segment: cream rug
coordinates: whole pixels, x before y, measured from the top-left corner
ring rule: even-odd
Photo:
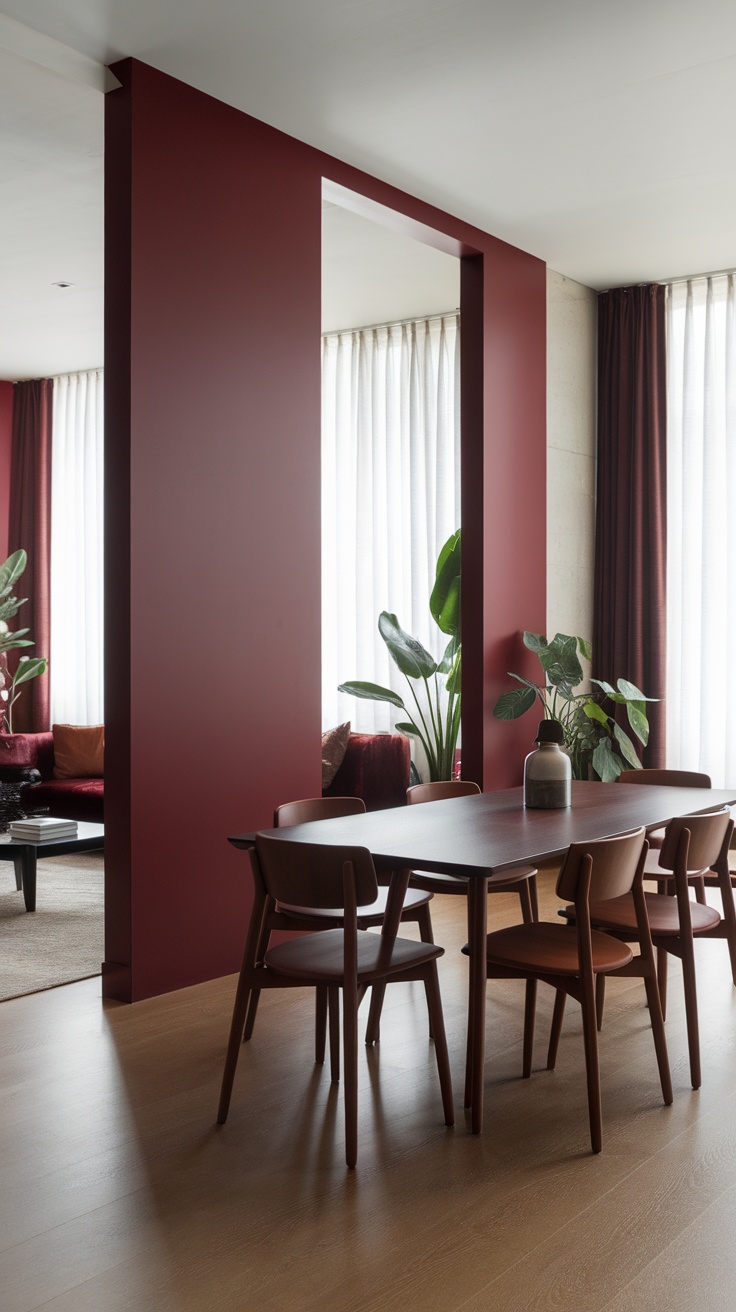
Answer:
[[[90,852],[50,858],[38,861],[36,913],[26,913],[22,893],[15,890],[14,868],[11,862],[0,862],[0,1001],[99,974],[104,953],[104,919],[103,914],[104,852]]]

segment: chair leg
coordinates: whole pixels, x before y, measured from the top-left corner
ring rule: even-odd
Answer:
[[[357,993],[355,988],[346,987],[343,994],[343,1039],[346,1160],[348,1168],[354,1168],[357,1162],[358,1140],[358,1038]],[[339,1004],[334,1006],[330,997],[330,1017]],[[340,991],[331,987],[329,995]]]
[[[323,1065],[325,1056],[328,1009],[328,992],[326,986],[317,986],[315,992],[315,1062]]]
[[[673,1101],[673,1092],[664,1025],[661,1009],[660,997],[653,960],[651,966],[651,973],[645,974],[644,980],[659,1072],[664,1102],[670,1106]]]
[[[385,990],[385,980],[374,980],[371,989],[371,999],[366,1030],[366,1044],[370,1046],[380,1040],[380,1020]]]
[[[533,1054],[533,1047],[535,1024],[537,988],[537,981],[534,977],[526,980],[525,993],[525,1004],[523,1050],[523,1078],[531,1077]]]
[[[667,951],[662,947],[657,947],[657,975],[661,1009],[663,1020],[666,1020],[667,1004],[668,955]]]
[[[518,888],[523,923],[528,924],[532,923],[536,918],[534,912],[529,885],[530,880],[525,880],[519,883]]]
[[[699,1029],[693,939],[681,939],[683,949],[682,956],[682,963],[689,1055],[692,1087],[697,1090],[701,1084],[701,1072],[699,1038]]]
[[[533,874],[527,882],[531,900],[533,921],[537,922],[539,920],[538,899],[538,893],[537,876]]]
[[[434,1037],[434,1043],[445,1121],[445,1125],[454,1126],[454,1110],[451,1074],[436,962],[432,961],[427,966],[424,977],[424,981],[430,1025],[430,1029]]]
[[[434,944],[434,938],[429,903],[417,907],[417,919],[420,935],[420,940],[425,943]]]
[[[331,1081],[335,1083],[339,1082],[340,1076],[340,991],[338,986],[328,986],[328,1015]]]
[[[547,1061],[547,1069],[552,1071],[555,1067],[566,1003],[566,994],[561,988],[556,991],[552,1022],[550,1032]]]
[[[247,1011],[242,1041],[246,1042],[251,1039],[255,1022],[261,991],[253,988],[247,1001]]]
[[[602,1145],[602,1120],[595,998],[595,988],[592,980],[587,981],[581,977],[582,991],[581,996],[589,1114],[591,1144],[593,1153],[600,1153]]]
[[[601,973],[596,976],[596,1016],[597,1028],[600,1033],[602,1028],[605,998],[605,983],[606,979],[605,975]]]

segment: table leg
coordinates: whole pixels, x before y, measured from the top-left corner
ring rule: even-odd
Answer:
[[[381,933],[392,938],[397,937],[410,876],[410,869],[400,869],[392,872],[387,899],[386,911]],[[385,989],[385,981],[375,981],[371,989],[371,1000],[366,1031],[366,1044],[370,1045],[378,1041],[380,1036],[380,1020]]]
[[[468,930],[470,955],[469,964],[470,979],[468,1027],[468,1051],[471,1092],[471,1117],[472,1133],[481,1133],[483,1123],[485,1044],[486,983],[487,893],[488,883],[487,878],[470,878],[468,892]]]
[[[22,867],[22,860],[20,856],[15,856],[13,859],[16,883],[16,891],[22,891],[23,885],[23,880],[22,876],[23,872]]]
[[[37,856],[35,847],[30,846],[22,849],[19,859],[22,884],[26,909],[27,912],[34,912],[36,908],[36,888],[37,866]]]

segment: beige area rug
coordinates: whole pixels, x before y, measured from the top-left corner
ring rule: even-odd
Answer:
[[[37,870],[37,909],[35,913],[26,912],[22,893],[15,890],[14,868],[11,862],[0,862],[0,1001],[100,974],[104,951],[104,921],[103,914],[104,852],[89,852],[39,860]]]

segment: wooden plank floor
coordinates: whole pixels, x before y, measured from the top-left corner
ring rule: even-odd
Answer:
[[[674,1106],[663,1108],[640,981],[619,981],[610,986],[602,1044],[604,1151],[590,1155],[579,1014],[570,1003],[556,1073],[543,1070],[550,1004],[541,998],[535,1074],[520,1081],[522,985],[489,984],[486,1128],[481,1138],[471,1136],[461,1107],[467,976],[463,900],[442,898],[433,905],[436,938],[448,948],[440,967],[456,1094],[458,1125],[445,1129],[420,986],[389,989],[380,1046],[361,1053],[360,1145],[357,1171],[344,1167],[342,1105],[325,1069],[313,1066],[311,995],[294,992],[264,996],[253,1041],[244,1048],[227,1125],[213,1125],[235,980],[220,980],[130,1007],[101,1004],[97,979],[0,1004],[0,1306],[4,1312],[210,1312],[302,1312],[561,1310],[565,1312],[709,1312],[731,1307],[736,1273],[731,1210],[736,1203],[736,993],[730,981],[725,943],[702,944],[699,953],[704,1083],[699,1094],[690,1090],[680,980],[673,967],[668,1037],[675,1089]],[[499,894],[492,903],[492,924],[516,919],[517,899]],[[557,904],[545,887],[542,914],[552,916]]]

